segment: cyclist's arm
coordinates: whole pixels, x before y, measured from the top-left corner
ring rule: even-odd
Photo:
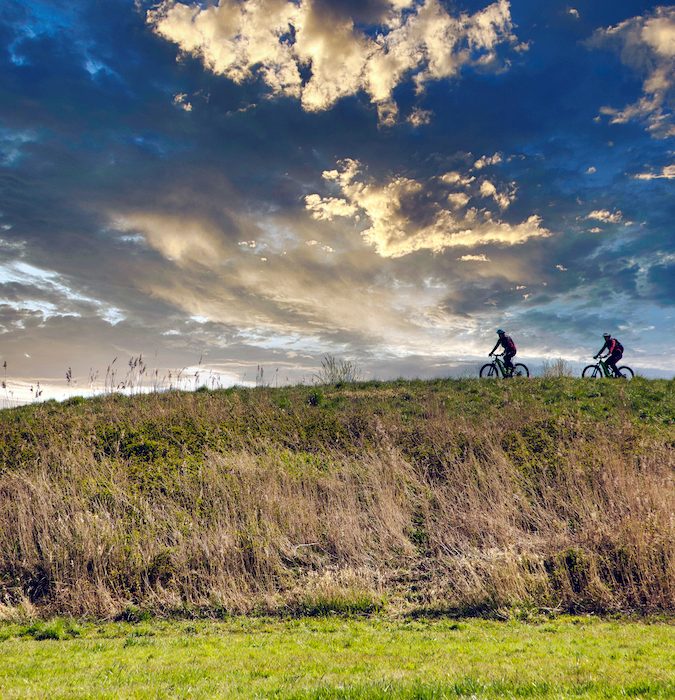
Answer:
[[[490,355],[492,355],[497,349],[500,345],[501,341],[498,341],[489,354]]]
[[[605,343],[602,347],[596,354],[594,357],[594,359],[595,359],[599,358],[607,347],[607,343]]]

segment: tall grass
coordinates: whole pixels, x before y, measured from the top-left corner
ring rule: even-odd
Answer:
[[[476,380],[355,385],[324,390],[318,406],[309,387],[103,397],[64,405],[49,403],[0,413],[0,594],[5,605],[34,606],[39,612],[112,617],[137,615],[139,609],[182,613],[371,611],[386,605],[401,612],[493,613],[519,607],[598,611],[654,611],[675,609],[675,500],[673,486],[673,382],[597,383],[560,379],[486,385]]]

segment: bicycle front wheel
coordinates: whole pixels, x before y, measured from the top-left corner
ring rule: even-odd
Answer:
[[[619,373],[625,378],[630,380],[634,378],[634,373],[632,369],[630,367],[626,366],[619,366],[618,369]]]
[[[481,367],[479,374],[479,378],[498,378],[498,372],[496,367],[494,363],[487,363]]]
[[[597,365],[590,365],[585,367],[582,372],[582,378],[602,378],[602,372],[600,366],[596,364]]]
[[[529,370],[525,364],[519,363],[515,363],[512,375],[514,377],[529,377],[530,375]]]

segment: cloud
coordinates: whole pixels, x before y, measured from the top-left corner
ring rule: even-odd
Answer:
[[[119,308],[91,296],[75,288],[68,279],[54,271],[40,268],[20,259],[9,262],[0,262],[0,307],[13,312],[25,312],[39,322],[57,316],[77,316],[93,315],[113,325],[124,319],[124,314]],[[25,325],[18,314],[10,314],[9,318],[21,328]],[[8,314],[3,312],[0,316],[0,333],[8,331],[4,321]]]
[[[183,109],[184,111],[191,112],[193,108],[191,103],[189,102],[187,94],[183,93],[179,93],[173,96],[173,104]]]
[[[466,206],[469,202],[471,198],[467,193],[463,192],[457,192],[448,194],[447,199],[451,205],[453,209],[460,209]]]
[[[635,180],[636,179],[644,180],[663,179],[675,179],[675,164],[671,164],[663,167],[660,172],[655,173],[651,172],[640,173],[633,176]]]
[[[419,93],[431,81],[456,77],[466,65],[488,69],[496,65],[498,48],[502,45],[516,45],[508,0],[498,0],[474,14],[451,15],[439,0],[390,0],[382,3],[383,9],[365,30],[355,23],[353,15],[312,0],[256,0],[252,2],[220,0],[217,5],[188,4],[165,0],[156,8],[147,12],[147,22],[156,34],[176,44],[183,54],[199,57],[207,69],[238,83],[258,79],[266,85],[271,95],[298,98],[307,112],[327,110],[344,97],[364,91],[376,106],[381,124],[395,123],[398,110],[393,98],[394,87],[412,78]],[[424,123],[429,114],[419,110],[410,117],[411,123]]]
[[[500,195],[493,183],[485,179],[480,184],[456,171],[423,182],[408,177],[397,175],[383,182],[377,182],[364,176],[359,161],[348,159],[338,163],[338,169],[323,172],[324,179],[339,191],[341,197],[323,196],[314,193],[306,196],[305,205],[315,219],[331,219],[339,208],[344,211],[343,216],[359,223],[362,215],[364,223],[360,233],[365,242],[374,248],[381,257],[398,258],[420,250],[428,250],[438,253],[453,247],[472,247],[489,243],[508,246],[520,244],[532,238],[547,238],[552,233],[543,226],[541,218],[534,214],[523,221],[515,224],[496,219],[491,211],[472,208],[462,214],[457,213],[458,206],[468,201],[466,191],[448,194],[442,187],[439,192],[434,189],[436,182],[477,190],[477,195],[493,197],[501,206],[508,204],[515,195]],[[448,209],[444,204],[449,198],[452,206]]]
[[[580,15],[579,11],[575,8],[569,8],[567,13],[576,19],[580,19]]]
[[[592,210],[586,217],[587,220],[596,220],[605,223],[610,223],[614,224],[622,222],[623,214],[619,209],[612,212],[602,209],[600,210]]]
[[[474,182],[476,178],[473,176],[467,176],[463,175],[456,171],[449,171],[442,175],[439,179],[444,183],[450,185],[457,185],[466,186]]]
[[[490,165],[494,165],[498,164],[502,162],[502,157],[501,153],[496,153],[491,156],[483,156],[477,160],[474,164],[474,168],[478,170],[482,169]]]
[[[330,221],[337,217],[347,217],[357,214],[357,207],[346,200],[342,198],[327,197],[323,198],[317,194],[312,194],[305,197],[306,208],[311,211],[314,218],[318,220],[325,220]]]
[[[412,111],[407,120],[410,124],[416,128],[431,123],[433,112],[429,110],[425,110],[417,107]]]
[[[111,224],[119,231],[141,234],[149,245],[160,253],[163,257],[179,266],[198,264],[208,267],[221,265],[229,258],[229,248],[220,229],[207,221],[185,216],[178,216],[170,213],[152,212],[132,212],[123,214],[112,214]]]
[[[458,261],[465,262],[490,262],[490,259],[484,254],[467,254],[457,258]]]
[[[597,30],[589,42],[592,47],[610,47],[619,52],[622,62],[643,78],[642,95],[637,101],[619,109],[608,106],[601,108],[600,113],[609,117],[611,123],[620,124],[635,120],[644,123],[647,129],[654,137],[663,138],[675,135],[672,110],[675,86],[675,6],[662,6],[647,14],[634,17],[614,26]]]
[[[512,202],[515,198],[515,188],[512,184],[510,192],[498,192],[496,187],[490,180],[484,180],[480,186],[480,195],[483,197],[492,197],[502,210],[506,209]]]
[[[585,172],[587,174],[594,174],[597,172],[597,168],[594,166],[589,166]]]

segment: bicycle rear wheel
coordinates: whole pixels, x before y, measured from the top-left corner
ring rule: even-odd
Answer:
[[[585,367],[582,372],[582,378],[601,378],[603,373],[602,372],[600,366],[596,364],[597,365],[590,365]]]
[[[634,373],[632,369],[630,367],[626,366],[619,366],[618,370],[623,377],[629,380],[634,378]]]
[[[494,363],[487,363],[480,368],[479,377],[484,378],[498,378],[498,372],[496,367]]]
[[[513,370],[512,377],[528,377],[530,376],[528,367],[521,363],[516,363]]]

